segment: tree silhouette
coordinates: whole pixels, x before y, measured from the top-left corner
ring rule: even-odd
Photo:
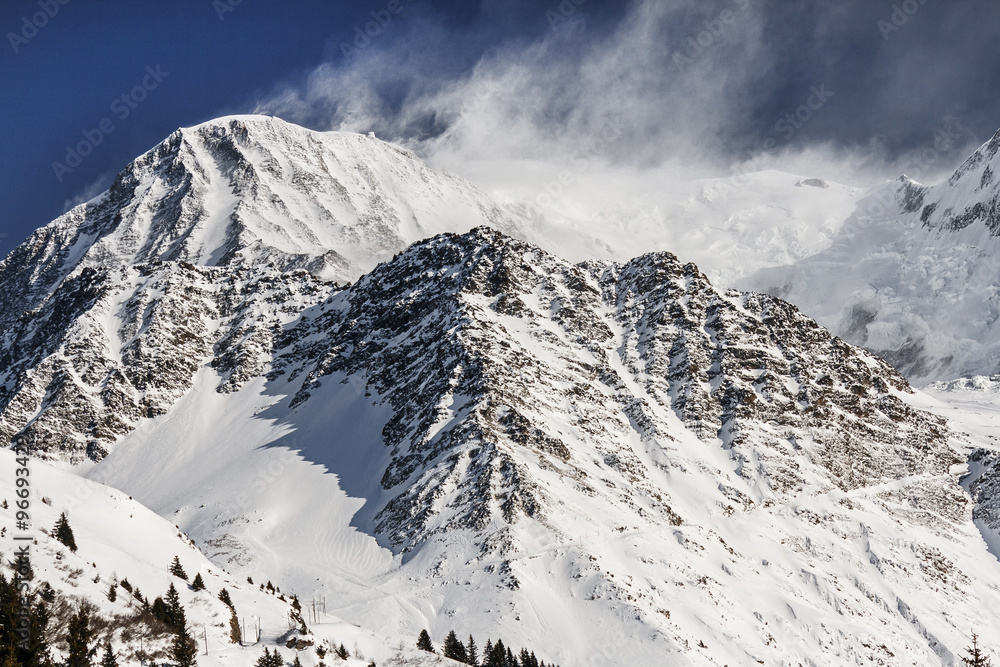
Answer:
[[[429,652],[434,652],[433,644],[426,628],[419,633],[417,644],[417,648]]]
[[[972,645],[966,648],[967,655],[961,657],[962,663],[967,667],[992,667],[991,659],[978,647],[978,635],[972,632]]]
[[[54,537],[66,546],[73,552],[77,552],[77,547],[72,529],[69,524],[65,511],[60,516],[53,531]]]
[[[175,556],[171,564],[170,569],[171,574],[180,578],[186,581],[188,577],[181,564],[178,556]]]

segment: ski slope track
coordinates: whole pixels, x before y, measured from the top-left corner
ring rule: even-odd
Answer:
[[[838,337],[780,297],[717,288],[698,267],[662,250],[630,259],[570,261],[532,241],[538,230],[459,179],[437,175],[406,152],[367,136],[309,132],[270,118],[232,117],[177,132],[123,171],[110,191],[39,230],[0,265],[4,331],[0,351],[0,435],[29,441],[49,474],[121,500],[124,493],[184,531],[207,558],[199,566],[231,581],[269,580],[303,600],[326,597],[328,617],[315,636],[356,640],[370,658],[416,664],[428,656],[387,649],[427,628],[438,645],[449,629],[530,649],[560,665],[952,665],[975,631],[985,638],[1000,634],[999,471],[987,380],[917,392],[890,363]],[[211,664],[251,664],[258,654],[235,647]],[[120,511],[95,505],[93,516],[117,523]],[[108,530],[94,517],[82,531]],[[54,483],[52,513],[63,501]]]

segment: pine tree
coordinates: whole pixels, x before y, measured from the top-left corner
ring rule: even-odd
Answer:
[[[191,589],[195,591],[205,590],[205,585],[200,573],[197,573],[194,579],[191,584]]]
[[[157,597],[152,604],[151,608],[151,612],[154,617],[160,621],[170,626],[172,622],[171,617],[166,605],[161,597]]]
[[[418,637],[417,648],[429,652],[435,652],[429,635],[426,629],[422,629]]]
[[[144,599],[140,589],[136,586],[131,592],[136,601],[142,604],[144,608],[147,612],[149,609],[149,604],[148,599]]]
[[[104,654],[99,667],[118,667],[118,662],[111,645],[110,639],[106,639],[104,646]]]
[[[172,562],[169,570],[172,575],[180,578],[186,581],[188,577],[184,569],[179,560],[179,556],[175,556]]]
[[[110,602],[115,602],[117,598],[117,584],[113,581],[109,586],[109,591],[108,589],[107,597]]]
[[[443,645],[443,653],[444,657],[465,663],[468,657],[465,645],[458,639],[453,629],[448,634]]]
[[[197,663],[196,659],[197,651],[197,645],[193,637],[190,636],[187,630],[183,608],[178,606],[176,618],[177,618],[176,634],[173,639],[171,646],[171,658],[175,662],[177,667],[194,667]]]
[[[292,667],[302,667],[298,654],[296,654],[295,658],[291,666]]]
[[[96,646],[92,647],[90,645],[93,635],[90,625],[90,613],[87,605],[81,605],[77,612],[70,618],[67,637],[68,656],[65,662],[65,667],[91,667],[91,659],[96,652]]]
[[[56,595],[55,591],[48,582],[43,581],[40,585],[38,591],[39,597],[44,601],[48,603],[55,603]]]
[[[350,655],[348,651],[342,642],[336,652],[339,658],[345,660],[349,659]]]
[[[507,650],[501,639],[499,639],[484,655],[483,667],[507,667]]]
[[[991,659],[978,647],[978,635],[972,632],[972,645],[966,648],[967,656],[961,656],[962,663],[967,667],[992,667]]]
[[[72,529],[69,524],[65,511],[60,516],[54,529],[53,534],[55,538],[69,548],[73,552],[77,552],[77,547]]]
[[[505,667],[520,667],[518,662],[511,649],[508,647],[506,651],[505,662]]]
[[[183,607],[180,602],[178,592],[173,583],[171,583],[164,600],[166,615],[165,621],[176,633],[180,634],[186,631],[186,617]]]
[[[478,649],[471,633],[466,644],[467,654],[467,658],[466,662],[474,667],[478,667],[479,663]]]
[[[0,665],[12,664],[18,667],[51,667],[52,663],[46,639],[46,631],[49,617],[45,603],[35,603],[35,593],[28,592],[23,598],[18,588],[19,582],[17,578],[9,581],[0,571]],[[28,633],[27,643],[17,632],[23,629],[26,621]],[[27,610],[27,616],[22,615],[22,610]]]
[[[270,652],[268,648],[265,648],[264,654],[258,658],[257,662],[255,663],[256,667],[275,667],[275,658],[279,659],[277,664],[281,665],[280,657],[276,649],[273,655]]]
[[[218,594],[218,598],[225,604],[232,609],[235,607],[230,596],[227,589],[223,588]]]
[[[235,609],[231,607],[230,630],[230,639],[233,644],[242,644],[242,634],[240,624]]]

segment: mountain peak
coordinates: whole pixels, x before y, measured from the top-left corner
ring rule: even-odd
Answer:
[[[272,266],[281,271],[304,269],[322,279],[344,282],[353,280],[413,242],[446,231],[462,231],[485,224],[518,234],[523,222],[461,178],[435,173],[406,149],[364,135],[338,132],[315,132],[270,116],[226,116],[175,132],[127,166],[103,195],[75,208],[35,233],[0,265],[0,280],[19,284],[8,307],[13,318],[32,307],[66,277],[86,267],[102,269],[160,261],[182,261],[200,267]]]
[[[1000,129],[990,139],[974,151],[946,182],[927,189],[920,211],[920,220],[924,226],[956,232],[969,228],[974,236],[979,236],[981,230],[991,236],[1000,236],[1000,180],[996,175],[1000,168],[1000,134]]]

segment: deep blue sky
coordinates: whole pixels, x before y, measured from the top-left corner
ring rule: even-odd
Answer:
[[[519,81],[538,96],[526,122],[584,132],[589,124],[576,107],[598,102],[576,80],[590,77],[578,64],[600,70],[590,88],[605,89],[626,116],[636,137],[650,137],[652,123],[677,124],[707,118],[691,135],[710,137],[715,149],[741,156],[760,149],[768,139],[785,141],[774,122],[806,101],[812,86],[825,84],[834,94],[828,106],[790,139],[800,146],[869,147],[887,159],[928,146],[950,122],[956,142],[985,141],[1000,125],[1000,57],[996,49],[1000,25],[1000,4],[989,0],[909,0],[912,11],[895,31],[878,22],[892,20],[893,2],[878,0],[713,0],[704,2],[661,0],[642,13],[643,3],[599,0],[403,0],[403,10],[364,54],[363,66],[343,58],[339,46],[390,0],[243,0],[221,17],[213,0],[126,1],[106,0],[2,0],[0,12],[0,256],[63,211],[66,203],[108,185],[116,172],[175,129],[225,114],[250,112],[281,90],[312,90],[293,105],[271,104],[265,107],[292,120],[323,129],[337,126],[347,103],[338,73],[357,67],[369,81],[368,109],[391,139],[440,134],[460,118],[437,95],[440,82],[460,81],[485,61],[493,62],[492,80],[504,82],[503,67],[523,68]],[[59,179],[51,166],[106,118],[115,127],[80,165]],[[35,35],[22,22],[41,12],[41,4],[59,9]],[[145,80],[152,89],[121,118],[126,107],[118,100]],[[714,25],[718,32],[703,51],[693,51],[690,40]],[[571,21],[552,23],[561,3],[578,3]],[[677,145],[664,138],[657,150],[669,153]],[[543,41],[545,53],[519,58]],[[149,77],[147,67],[167,73],[159,82]],[[677,66],[677,53],[694,56],[686,66]],[[9,34],[28,36],[15,50]],[[634,152],[625,141],[620,147],[626,160]],[[325,63],[325,78],[309,74]],[[728,9],[733,23],[717,23]],[[545,72],[564,72],[563,78],[545,78]]]

